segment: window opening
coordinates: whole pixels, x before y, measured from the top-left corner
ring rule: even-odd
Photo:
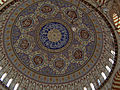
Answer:
[[[7,75],[7,73],[4,73],[1,78],[1,81],[3,81]]]
[[[0,65],[0,70],[2,70],[2,67]]]
[[[114,62],[110,57],[109,60],[113,65],[114,63]]]
[[[86,86],[85,88],[84,86],[84,90],[87,90]]]
[[[114,56],[115,54],[115,53],[112,49],[111,52]]]
[[[100,87],[101,83],[99,79],[97,80]]]
[[[90,83],[91,89],[94,90],[95,90],[94,84],[92,83]]]
[[[9,87],[13,80],[14,79],[10,79],[7,84],[6,86]]]
[[[106,76],[104,72],[102,72],[101,74],[103,77],[105,81],[107,77]]]
[[[109,71],[107,72],[111,72],[111,71],[110,67],[106,66],[106,69]]]
[[[14,90],[17,90],[19,86],[19,83],[17,83],[14,88]]]

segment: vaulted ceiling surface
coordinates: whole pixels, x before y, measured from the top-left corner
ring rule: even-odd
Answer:
[[[44,89],[53,90],[53,89],[58,90],[58,89],[63,90],[63,89],[70,90],[83,90],[108,89],[114,88],[119,88],[118,83],[119,79],[117,75],[119,75],[119,53],[119,36],[120,22],[119,15],[120,13],[119,0],[66,0],[23,0],[19,1],[15,0],[8,0],[1,3],[0,22],[0,41],[1,39],[0,48],[0,69],[1,67],[0,73],[1,81],[5,87],[16,90],[16,89],[20,90],[24,88],[29,90],[31,88],[34,90]]]

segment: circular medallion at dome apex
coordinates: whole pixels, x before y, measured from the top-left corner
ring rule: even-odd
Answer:
[[[40,37],[40,41],[44,44],[42,45],[46,45],[44,46],[50,49],[59,49],[63,47],[67,44],[69,38],[69,34],[67,29],[65,28],[66,27],[61,24],[56,22],[52,22],[50,23],[49,23],[41,28],[43,29],[41,30],[40,31],[40,35],[39,33]]]
[[[11,16],[10,16],[5,28],[4,35],[4,42],[5,48],[7,52],[8,57],[12,64],[22,73],[28,77],[37,81],[40,82],[53,84],[54,83],[65,83],[73,81],[85,75],[86,74],[92,69],[99,59],[100,56],[103,48],[103,37],[102,30],[100,26],[98,21],[96,19],[98,18],[92,12],[91,15],[90,15],[86,13],[90,11],[91,10],[84,5],[86,4],[81,3],[82,7],[77,8],[77,6],[68,2],[64,1],[62,1],[63,3],[59,5],[53,0],[54,1],[46,0],[48,1],[43,1],[39,0],[35,2],[31,1],[33,0],[29,0],[24,3],[15,9]],[[75,27],[76,29],[74,32],[71,27]],[[36,74],[33,77],[32,74]],[[73,12],[75,14],[72,16]],[[96,33],[96,32],[100,32],[101,33]],[[52,81],[49,79],[52,78]],[[10,32],[12,33],[7,33]],[[70,77],[69,79],[67,78]]]
[[[38,25],[36,29],[37,36],[36,39],[36,43],[38,43],[38,47],[42,48],[47,51],[52,52],[59,52],[65,50],[70,45],[73,38],[73,35],[71,29],[64,21],[60,20],[54,18],[54,19],[49,20],[45,20],[42,24]],[[38,29],[39,27],[39,31]]]

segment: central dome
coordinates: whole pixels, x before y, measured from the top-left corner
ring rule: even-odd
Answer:
[[[103,30],[107,32],[111,30],[109,28],[104,28],[108,26],[103,18],[99,18],[102,17],[98,14],[101,12],[96,12],[98,10],[91,7],[83,1],[82,3],[82,0],[79,6],[70,2],[62,0],[40,0],[36,1],[32,0],[29,0],[18,6],[11,14],[6,23],[5,27],[3,40],[6,53],[7,56],[12,64],[18,71],[31,79],[41,83],[50,84],[62,84],[72,82],[79,80],[90,72],[94,68],[95,70],[98,65],[99,67],[99,61],[101,64],[106,48],[109,49],[107,41],[111,43],[111,40],[107,40],[110,38],[104,34]],[[94,11],[94,12],[91,12],[91,10]],[[110,31],[110,35],[112,34]],[[95,72],[97,73],[97,69]]]
[[[13,63],[22,73],[26,74],[30,77],[34,79],[39,80],[39,82],[50,83],[63,83],[67,82],[72,81],[82,76],[88,72],[90,70],[91,70],[94,65],[98,60],[99,57],[102,50],[102,45],[103,41],[102,37],[102,33],[95,33],[98,32],[102,32],[99,26],[97,21],[95,21],[96,16],[93,14],[90,15],[86,14],[86,10],[90,10],[87,7],[85,11],[79,8],[76,12],[76,6],[68,2],[65,2],[63,6],[59,6],[54,3],[55,2],[47,1],[39,1],[26,7],[19,7],[14,11],[13,16],[14,16],[15,20],[12,26],[10,35],[11,46],[13,49],[12,51],[14,55],[14,58],[23,66],[17,67],[17,64]],[[29,74],[25,73],[26,72],[36,73],[36,76],[40,75],[41,79],[36,78],[38,77],[33,77]],[[19,15],[15,18],[14,13],[18,13],[18,9],[22,8],[26,8],[21,11],[19,11]],[[20,68],[27,68],[25,69],[29,71],[24,71]],[[52,78],[52,81],[47,80],[47,79]],[[7,55],[9,56],[11,61],[12,61],[11,56]],[[46,77],[46,80],[41,78]],[[12,18],[8,20],[12,20],[13,17],[9,17]],[[96,27],[93,25],[96,24]],[[10,51],[6,49],[8,52]]]
[[[47,1],[39,1],[34,4],[32,4],[21,11],[16,19],[12,26],[12,29],[10,29],[12,32],[10,36],[11,36],[11,46],[13,49],[13,53],[15,54],[15,58],[20,62],[22,66],[31,71],[31,73],[36,73],[36,75],[41,75],[41,78],[45,77],[48,78],[52,78],[53,80],[54,81],[49,81],[42,79],[39,80],[40,82],[49,83],[63,83],[67,82],[72,81],[82,76],[88,72],[94,65],[98,60],[99,57],[102,50],[102,33],[97,34],[96,32],[102,32],[99,26],[95,20],[96,16],[93,14],[89,15],[83,10],[79,8],[76,12],[76,6],[68,2],[65,2],[63,6],[59,6],[54,3],[55,2]],[[23,71],[21,71],[21,67],[17,67],[21,72],[26,73]],[[18,7],[15,11],[16,14],[17,12],[20,7]],[[97,27],[93,26],[96,22]],[[67,79],[69,75],[72,78]],[[38,80],[35,76],[34,79]],[[90,10],[87,7],[86,10]],[[31,74],[27,75],[32,78],[30,75]],[[75,75],[75,77],[71,76]],[[55,79],[58,78],[58,80]]]

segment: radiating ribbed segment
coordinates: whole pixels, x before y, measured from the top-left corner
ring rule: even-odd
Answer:
[[[113,80],[112,89],[115,90],[120,90],[120,68],[117,73],[116,72],[115,76]]]
[[[113,19],[116,27],[117,27],[117,31],[120,35],[120,17],[118,17],[118,15],[114,13],[113,15]]]
[[[119,16],[118,27],[118,32],[120,35],[120,18]]]

